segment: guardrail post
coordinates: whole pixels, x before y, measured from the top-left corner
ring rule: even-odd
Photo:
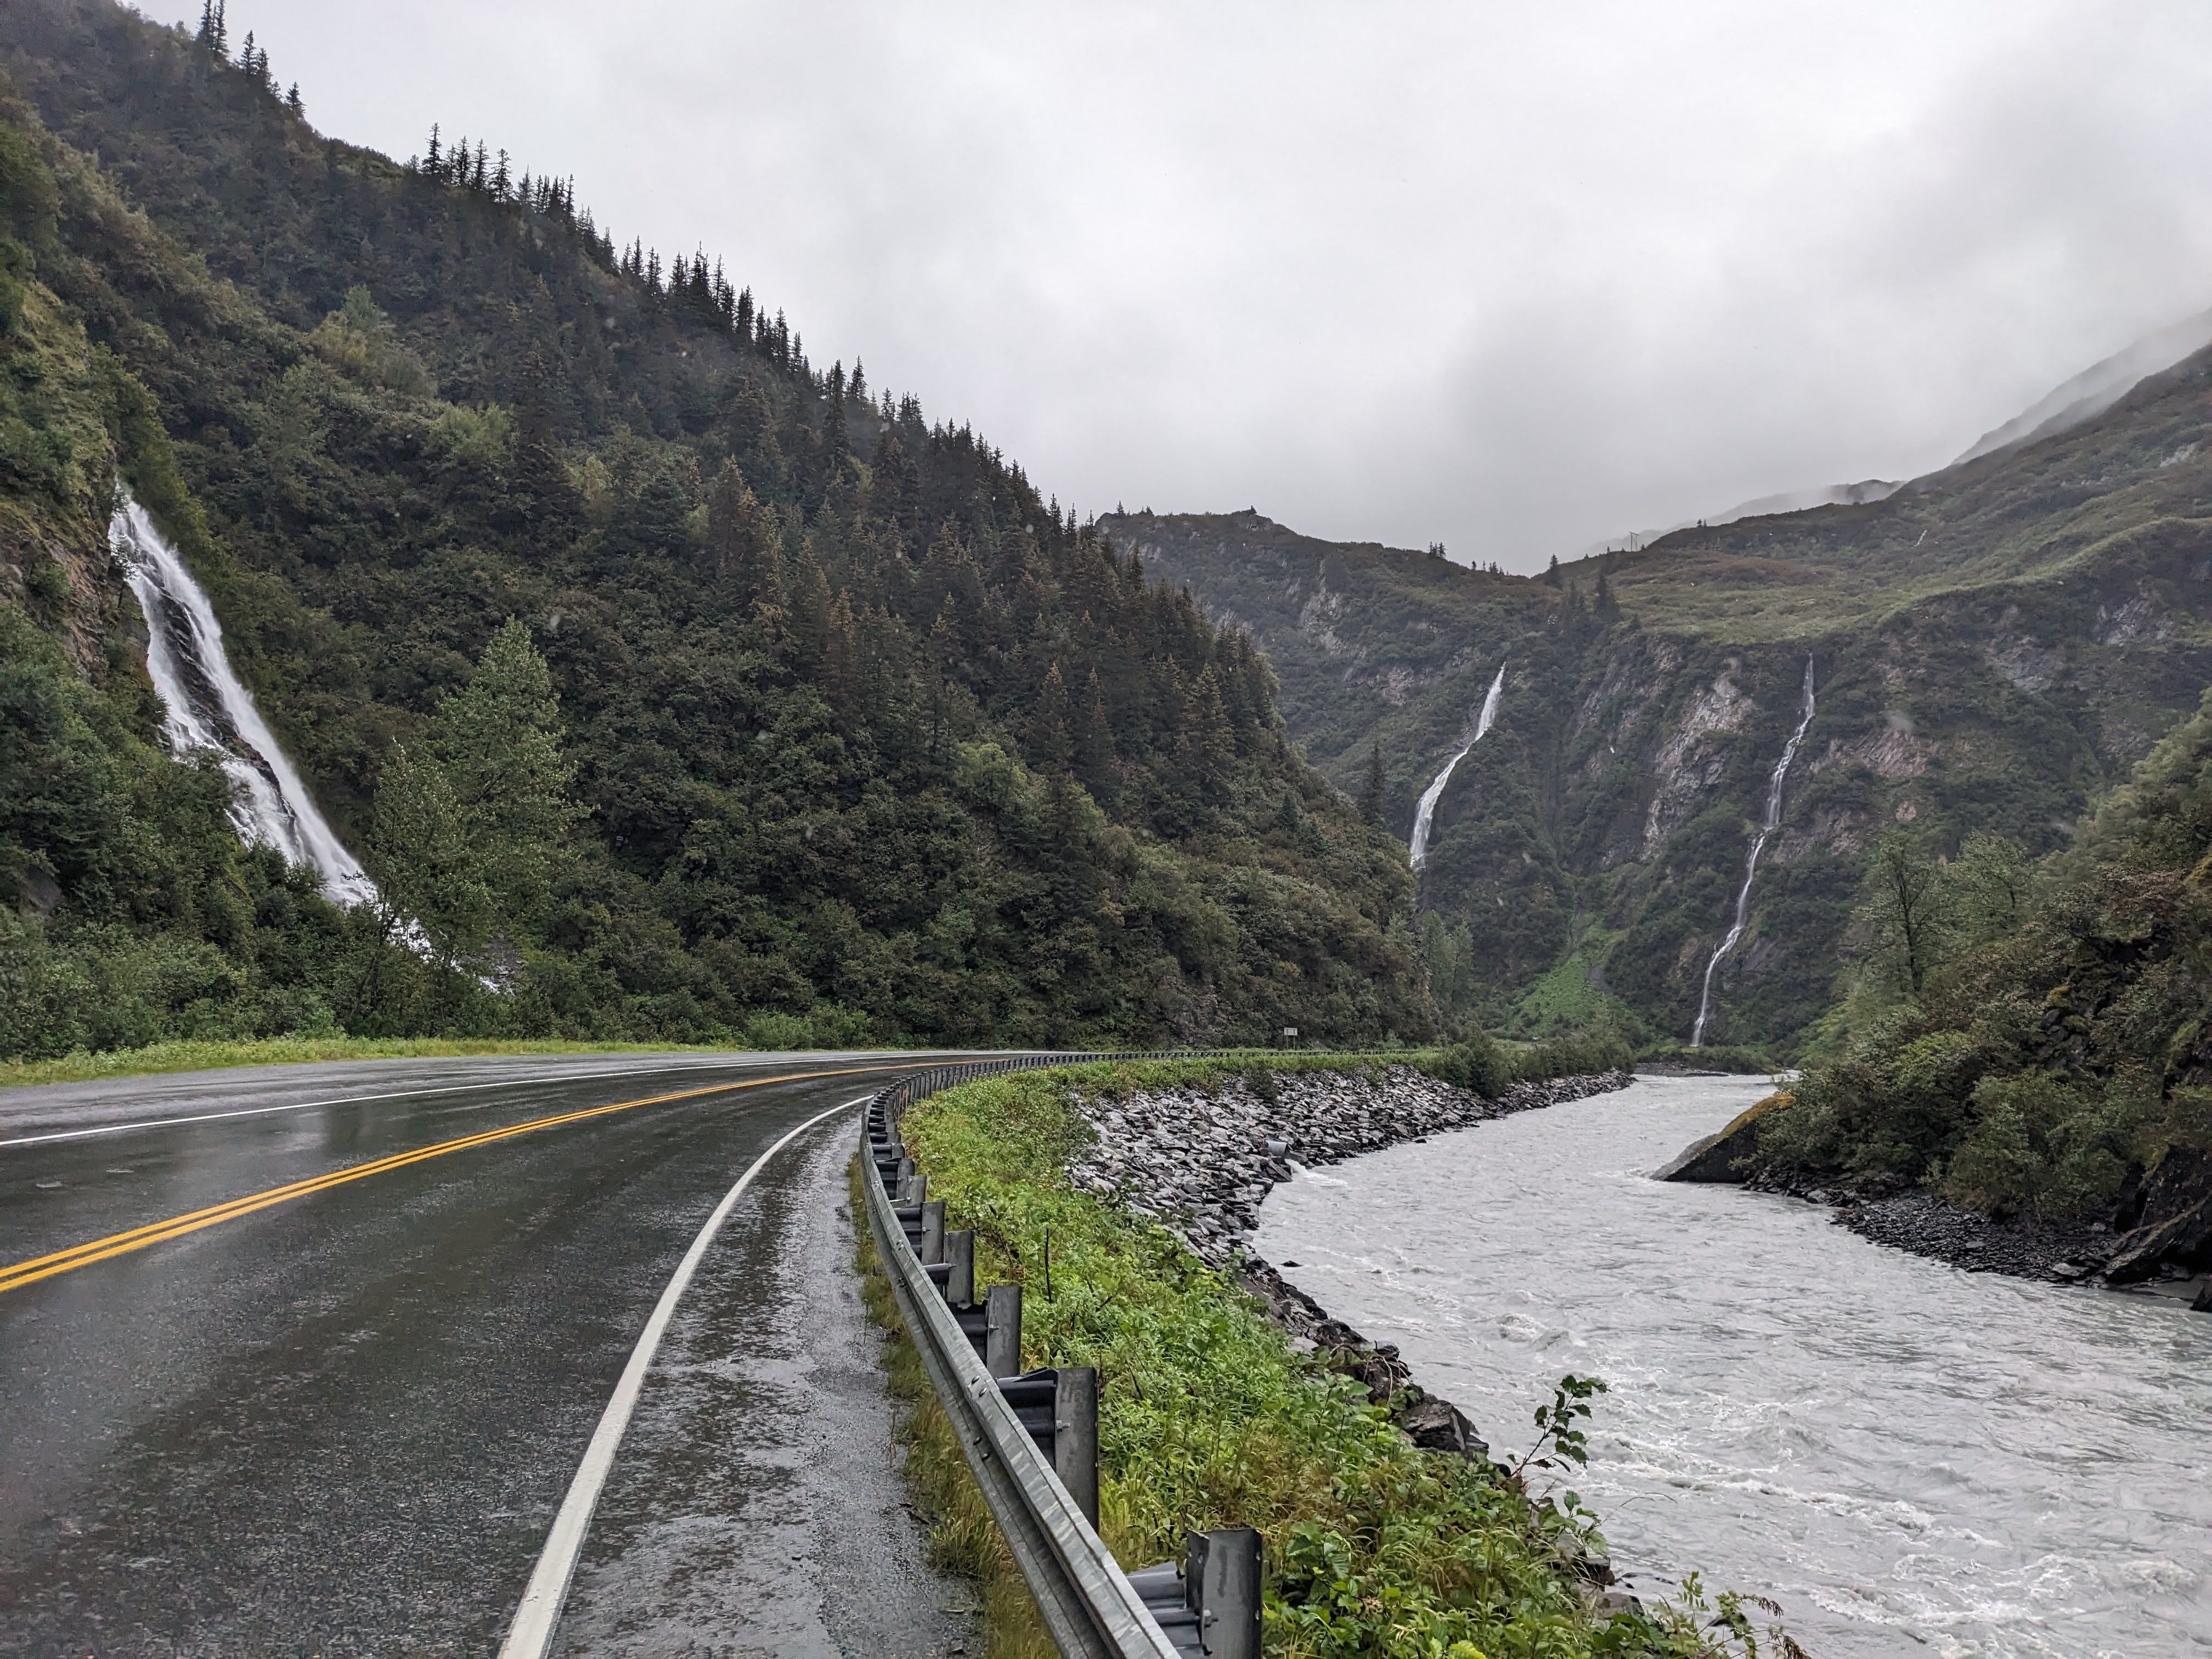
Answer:
[[[987,1343],[985,1359],[987,1371],[994,1377],[1016,1376],[1022,1373],[1021,1348],[1022,1291],[1019,1285],[1003,1285],[989,1287],[986,1298]]]
[[[956,1308],[972,1304],[975,1300],[974,1270],[974,1234],[972,1230],[959,1230],[945,1235],[946,1259],[951,1267],[945,1293],[948,1304]]]
[[[893,1186],[894,1194],[903,1193],[908,1183],[911,1182],[916,1172],[916,1167],[911,1157],[902,1155],[898,1160]]]
[[[926,1200],[922,1206],[922,1232],[920,1258],[924,1265],[939,1265],[945,1261],[945,1200]]]
[[[1054,1405],[1054,1465],[1055,1474],[1094,1530],[1098,1525],[1097,1432],[1097,1372],[1094,1367],[1058,1367]]]
[[[1199,1614],[1199,1629],[1203,1651],[1208,1659],[1261,1659],[1261,1540],[1255,1528],[1235,1528],[1189,1535],[1187,1583]]]

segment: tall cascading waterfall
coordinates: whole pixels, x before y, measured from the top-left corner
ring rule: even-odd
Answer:
[[[1749,850],[1745,877],[1737,897],[1733,924],[1709,961],[1703,982],[1699,1008],[1688,1048],[1699,1048],[1711,1014],[1713,988],[1717,968],[1739,941],[1747,924],[1748,901],[1760,853],[1781,820],[1785,777],[1815,713],[1814,659],[1808,656],[1803,679],[1800,721],[1785,744],[1771,776],[1764,822]]]
[[[243,839],[276,848],[291,861],[314,869],[328,897],[347,906],[374,901],[376,887],[326,821],[226,658],[220,624],[204,592],[141,506],[125,494],[111,523],[111,544],[148,623],[148,671],[164,703],[163,737],[171,754],[179,759],[199,750],[216,754],[233,785],[232,821]]]
[[[1479,712],[1475,730],[1468,743],[1450,758],[1419,799],[1409,843],[1410,863],[1417,871],[1425,864],[1435,810],[1455,767],[1491,728],[1496,717],[1501,696],[1504,666],[1502,663]]]

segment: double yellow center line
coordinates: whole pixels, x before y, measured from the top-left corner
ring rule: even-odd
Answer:
[[[878,1065],[785,1074],[711,1085],[625,1101],[540,1118],[395,1154],[237,1199],[0,1268],[1,1293],[315,1193],[432,1158],[546,1129],[644,1106],[788,1082],[900,1069]]]

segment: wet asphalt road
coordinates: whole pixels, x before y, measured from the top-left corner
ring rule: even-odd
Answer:
[[[9,1265],[307,1178],[551,1115],[732,1083],[753,1085],[635,1106],[425,1158],[0,1293],[0,1653],[25,1656],[479,1655],[495,1650],[583,1450],[654,1301],[707,1216],[745,1168],[785,1131],[897,1075],[879,1055],[392,1060],[182,1075],[0,1093],[0,1283]],[[561,1631],[563,1655],[939,1654],[975,1646],[958,1589],[928,1573],[897,1482],[885,1401],[852,1279],[844,1172],[854,1120],[840,1115],[777,1157],[729,1218],[678,1310],[603,1498]],[[27,1145],[28,1138],[170,1117],[205,1119]]]

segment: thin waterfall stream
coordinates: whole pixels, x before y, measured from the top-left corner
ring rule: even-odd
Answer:
[[[204,750],[217,757],[233,787],[232,821],[244,841],[276,848],[290,861],[313,868],[331,900],[349,906],[374,900],[376,887],[319,810],[303,781],[228,659],[221,627],[205,592],[140,504],[125,494],[110,522],[111,545],[148,623],[148,671],[163,702],[163,741],[178,760]]]
[[[1760,854],[1781,821],[1785,778],[1815,713],[1814,660],[1808,655],[1803,678],[1800,720],[1785,744],[1771,776],[1764,820],[1748,853],[1745,875],[1737,896],[1732,925],[1710,959],[1704,975],[1699,1007],[1688,1048],[1700,1048],[1711,1011],[1712,994],[1717,968],[1739,942],[1747,925],[1748,902]]]
[[[1486,735],[1494,723],[1502,694],[1504,666],[1502,663],[1480,708],[1474,732],[1467,744],[1449,760],[1419,798],[1409,843],[1409,860],[1417,871],[1425,864],[1435,810],[1455,767]]]

